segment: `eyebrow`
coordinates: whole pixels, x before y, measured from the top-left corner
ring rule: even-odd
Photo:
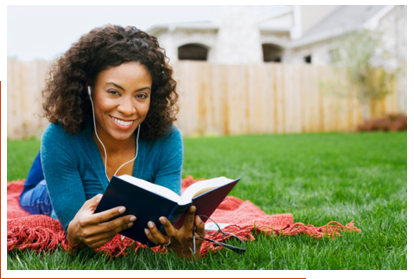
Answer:
[[[125,89],[119,85],[115,83],[111,82],[109,82],[105,84],[107,84],[112,85],[124,91],[125,91]],[[149,87],[145,87],[135,90],[135,92],[141,91],[147,89],[151,90],[151,88]]]

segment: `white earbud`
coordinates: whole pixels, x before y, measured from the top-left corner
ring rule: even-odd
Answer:
[[[91,95],[91,90],[89,85],[88,87],[88,93],[90,97]]]

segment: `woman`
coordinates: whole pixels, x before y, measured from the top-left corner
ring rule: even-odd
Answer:
[[[112,176],[127,174],[164,186],[180,194],[181,172],[183,157],[182,138],[178,129],[172,125],[178,110],[176,106],[177,97],[176,83],[172,77],[172,70],[166,62],[166,57],[156,38],[133,27],[107,26],[94,29],[82,37],[52,66],[43,95],[43,109],[50,123],[43,135],[40,154],[36,159],[30,172],[20,199],[22,207],[31,212],[57,216],[66,233],[69,245],[99,247],[111,240],[115,235],[132,226],[138,216],[124,216],[110,220],[125,212],[125,207],[120,206],[104,212],[93,214]],[[157,245],[162,244],[182,257],[192,256],[192,233],[195,226],[197,236],[204,237],[204,224],[196,214],[194,205],[187,212],[185,225],[177,231],[164,216],[159,219],[165,228],[166,235],[161,234],[151,221],[145,230],[148,239]],[[199,256],[201,241],[197,241],[196,255]]]

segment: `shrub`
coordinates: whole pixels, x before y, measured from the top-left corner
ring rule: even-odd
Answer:
[[[403,114],[390,114],[385,117],[376,119],[368,120],[361,124],[357,126],[357,130],[360,131],[406,131],[407,129],[407,115]]]

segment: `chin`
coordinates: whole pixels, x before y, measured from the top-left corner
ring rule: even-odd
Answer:
[[[132,130],[132,132],[126,132],[120,133],[118,132],[112,133],[111,137],[119,141],[123,141],[128,140],[131,136],[134,137],[135,137],[135,133],[134,133],[136,129]]]

